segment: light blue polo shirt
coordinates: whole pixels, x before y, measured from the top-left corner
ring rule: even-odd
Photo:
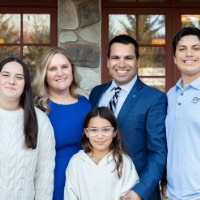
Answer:
[[[180,79],[174,87],[170,89],[167,94],[168,98],[168,111],[166,119],[166,124],[167,144],[168,148],[167,169],[167,178],[168,182],[167,189],[167,194],[168,198],[175,200],[193,200],[200,199],[200,77],[182,89],[182,85],[181,87],[182,79]]]

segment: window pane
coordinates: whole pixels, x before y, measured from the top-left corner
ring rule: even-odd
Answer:
[[[181,15],[181,17],[182,27],[191,26],[195,27],[200,28],[200,15]]]
[[[23,27],[24,25],[23,33],[24,37],[23,38],[24,43],[46,43],[46,44],[50,43],[50,15],[48,14],[24,14],[23,17]]]
[[[200,0],[180,0],[183,2],[200,2]]]
[[[136,17],[135,15],[117,14],[110,14],[109,17],[109,39],[110,39],[117,35],[124,33],[126,33],[130,35],[134,38],[136,38],[135,30],[136,24]]]
[[[50,2],[54,0],[41,0],[43,1],[39,0],[34,0],[35,2],[39,1],[40,2]],[[6,2],[9,0],[4,0],[0,0],[0,2]],[[19,3],[19,0],[10,0],[9,1],[14,2],[18,1]],[[20,2],[27,2],[28,0],[20,0]],[[30,2],[31,1],[29,1],[29,2]]]
[[[139,76],[165,76],[165,51],[164,47],[140,47],[140,65],[139,70],[138,72]]]
[[[110,0],[108,1],[117,2],[136,2],[138,0]]]
[[[4,58],[12,56],[15,57],[20,57],[20,47],[16,46],[0,46],[0,60],[4,59]]]
[[[24,54],[23,60],[25,61],[29,68],[31,77],[32,79],[35,73],[35,70],[36,64],[43,53],[49,49],[49,47],[47,46],[24,46],[23,51],[23,56]]]
[[[157,44],[155,45],[165,44],[165,37],[166,33],[165,26],[165,15],[139,15],[137,19],[135,15],[117,14],[112,14],[110,15],[109,16],[109,39],[110,39],[119,34],[126,33],[136,39],[139,44]],[[136,38],[136,22],[138,19],[138,38]]]
[[[0,14],[0,44],[9,43],[19,43],[20,39],[20,15],[18,14]]]
[[[159,89],[160,90],[165,91],[165,78],[141,78],[142,81],[148,85],[152,86]]]
[[[110,0],[108,1],[117,2],[165,2],[165,0]],[[194,0],[194,1],[195,1],[196,0]]]
[[[138,0],[138,2],[165,2],[165,0]]]
[[[141,44],[165,44],[165,15],[139,15],[138,18],[138,29],[139,29],[138,33],[139,37],[138,38],[138,42]]]

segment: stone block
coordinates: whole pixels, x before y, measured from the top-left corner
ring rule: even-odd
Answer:
[[[71,44],[67,43],[69,44],[62,44],[61,47],[65,49],[67,49],[66,50],[75,62],[75,64],[79,67],[85,67],[94,68],[99,67],[100,59],[100,54],[99,56],[100,49],[98,45],[92,44]]]
[[[83,2],[79,4],[79,8],[80,22],[80,27],[82,28],[96,23],[100,21],[100,17],[98,7],[98,2],[97,0],[93,0],[91,1]]]

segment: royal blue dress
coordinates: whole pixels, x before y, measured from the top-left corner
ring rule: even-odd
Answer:
[[[83,122],[87,113],[91,110],[91,106],[87,98],[83,96],[78,96],[78,102],[73,104],[65,105],[56,103],[50,100],[49,101],[49,105],[51,110],[48,116],[51,122],[54,129],[55,138],[56,142],[56,158],[55,162],[54,181],[54,189],[53,200],[63,200],[64,198],[65,174],[66,168],[71,157],[81,149],[80,141],[82,137],[83,131]]]

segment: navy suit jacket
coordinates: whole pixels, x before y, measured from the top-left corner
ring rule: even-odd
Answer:
[[[159,182],[161,179],[165,168],[167,155],[166,139],[165,128],[165,120],[167,109],[167,98],[165,93],[158,90],[145,84],[138,78],[135,84],[128,95],[118,115],[117,120],[119,125],[123,140],[131,158],[132,158],[141,181],[131,189],[137,193],[145,200],[160,200]],[[111,82],[94,87],[91,92],[89,97],[92,107],[98,106],[99,101],[101,97],[108,87],[110,86]]]

